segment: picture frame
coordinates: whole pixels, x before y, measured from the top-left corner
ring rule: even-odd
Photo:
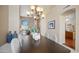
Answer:
[[[49,21],[48,24],[48,28],[51,29],[55,29],[55,20],[51,20],[53,21]]]

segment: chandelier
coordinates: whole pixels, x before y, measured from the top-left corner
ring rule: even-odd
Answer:
[[[43,8],[40,7],[36,5],[32,6],[30,6],[30,11],[25,12],[27,13],[27,16],[30,16],[34,18],[35,22],[35,26],[37,30],[37,32],[40,32],[40,19],[44,19],[45,15],[44,17],[44,12]]]
[[[45,17],[43,12],[43,8],[40,7],[36,5],[34,6],[30,6],[31,11],[27,11],[26,14],[27,12],[27,16],[31,16],[36,20],[40,19],[41,17],[43,19]]]

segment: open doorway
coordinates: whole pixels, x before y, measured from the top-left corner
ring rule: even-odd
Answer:
[[[75,9],[70,9],[72,10],[69,10],[64,13],[65,21],[65,45],[66,45],[71,48],[74,49],[75,49],[75,33],[76,31],[75,30],[76,22]]]

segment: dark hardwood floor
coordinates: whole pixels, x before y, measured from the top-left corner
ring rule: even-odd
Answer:
[[[65,45],[66,45],[71,48],[75,49],[75,38],[74,40],[73,35],[74,37],[73,32],[66,31],[65,34]]]
[[[69,53],[70,51],[70,50],[56,43],[55,42],[48,39],[44,37],[41,37],[40,41],[34,41],[32,38],[29,45],[29,48],[24,50],[22,49],[21,53]]]
[[[66,39],[65,42],[65,44],[71,48],[75,49],[75,40],[73,39]]]

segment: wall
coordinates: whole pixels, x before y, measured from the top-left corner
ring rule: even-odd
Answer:
[[[46,36],[50,39],[56,42],[59,42],[59,24],[60,26],[59,21],[59,13],[56,6],[55,7],[51,7],[50,11],[47,16],[47,30],[46,34],[47,32]],[[48,29],[48,22],[53,20],[54,20],[55,20],[55,29]],[[58,39],[55,39],[56,38]]]
[[[5,6],[0,6],[0,45],[7,43],[6,42],[6,35],[8,31],[8,6],[7,5]]]
[[[47,25],[47,19],[45,18],[43,19],[41,19],[40,22],[40,31],[42,36],[45,36],[46,34],[47,27],[46,29]]]
[[[64,13],[65,15],[64,14],[65,20],[66,27],[65,25],[66,32],[67,31],[73,31],[74,33],[75,29],[75,21],[76,23],[75,19],[76,21],[75,13],[75,9],[71,9],[73,10],[70,10]],[[68,19],[68,20],[67,21],[67,19]]]
[[[31,5],[20,5],[20,16],[25,16],[26,18],[27,14],[27,11],[31,11],[30,6]]]
[[[20,21],[19,16],[19,6],[17,5],[9,5],[9,15],[8,13],[9,17],[9,26],[8,24],[9,28],[8,30],[14,32],[12,31],[17,31],[18,34],[19,30]]]
[[[8,32],[9,31],[15,31],[19,32],[19,6],[15,6],[17,5],[13,6],[8,5],[10,6],[5,5],[7,6],[3,5],[5,6],[0,6],[0,45],[4,44],[5,42],[6,44],[6,35]]]
[[[43,12],[45,16],[45,18],[40,20],[40,28],[41,34],[42,36],[46,36],[47,34],[47,30],[48,26],[47,22],[48,24],[48,18],[47,20],[48,16],[48,15],[50,11],[49,9],[51,8],[51,5],[41,5],[40,8],[41,6],[44,10],[44,12]]]
[[[79,6],[75,6],[76,10],[76,41],[75,45],[76,47],[76,51],[79,52]]]

